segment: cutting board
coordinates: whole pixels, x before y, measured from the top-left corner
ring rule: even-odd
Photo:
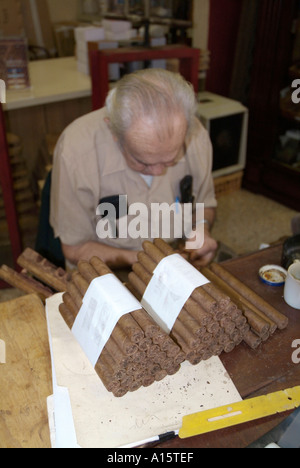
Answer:
[[[46,301],[46,307],[53,363],[54,391],[54,399],[57,405],[54,409],[56,431],[54,447],[69,448],[72,441],[74,447],[79,446],[83,448],[107,448],[134,447],[153,440],[157,440],[157,436],[171,432],[178,433],[184,416],[197,412],[240,401],[241,398],[230,377],[217,356],[194,367],[187,362],[183,363],[180,370],[176,375],[166,377],[163,381],[155,383],[147,388],[142,388],[121,398],[116,398],[107,391],[70,330],[59,313],[59,305],[62,301],[62,294],[57,294]],[[69,413],[61,414],[67,406],[71,407]],[[70,441],[70,434],[74,434],[74,440]]]
[[[36,295],[29,295],[0,305],[0,335],[1,345],[0,368],[0,448],[47,448],[51,446],[49,432],[47,406],[47,398],[52,392],[52,379],[50,354],[44,305]]]

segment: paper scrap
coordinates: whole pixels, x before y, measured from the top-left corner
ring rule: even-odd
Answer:
[[[0,339],[0,364],[6,364],[6,345],[4,341]]]
[[[82,306],[77,316],[72,329],[73,334],[81,346],[94,368],[102,352],[116,325],[122,316],[142,308],[141,304],[137,300],[113,274],[109,274],[95,279],[91,283],[87,292],[84,297]]]
[[[179,254],[174,254],[163,259],[158,265],[141,301],[142,305],[152,317],[161,327],[165,332],[170,333],[184,305],[195,289],[209,283],[209,280],[205,277],[189,263]]]

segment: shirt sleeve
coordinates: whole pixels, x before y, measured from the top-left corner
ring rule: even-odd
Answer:
[[[188,145],[188,161],[193,179],[193,190],[196,203],[204,203],[206,208],[217,208],[217,203],[212,173],[213,157],[213,150],[211,141],[207,131],[198,120],[196,121],[192,136]]]
[[[74,154],[75,149],[66,144],[64,134],[60,139],[57,145],[54,156],[54,163],[52,173],[50,223],[54,230],[55,236],[60,238],[63,244],[71,246],[97,240],[96,229],[96,209],[98,204],[97,195],[100,189],[95,190],[91,181],[97,179],[97,169],[93,163],[93,157],[89,158],[87,154]],[[72,158],[67,155],[72,151]]]

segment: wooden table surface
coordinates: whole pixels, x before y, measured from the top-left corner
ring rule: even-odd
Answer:
[[[50,440],[46,399],[52,393],[52,379],[50,354],[44,306],[38,297],[34,295],[29,295],[0,305],[0,339],[6,343],[6,363],[0,364],[0,448],[45,448],[50,447]]]
[[[0,448],[9,447],[50,447],[46,399],[52,392],[51,367],[44,307],[36,296],[26,296],[16,300],[0,305],[0,339],[6,341],[6,364],[0,364]],[[229,354],[223,354],[221,358],[242,397],[249,398],[300,385],[300,365],[292,363],[293,342],[300,339],[300,311],[291,308],[283,301],[283,289],[266,286],[259,280],[257,272],[263,264],[281,264],[282,245],[279,245],[252,255],[232,260],[223,264],[226,268],[268,301],[280,311],[289,317],[290,323],[286,330],[277,332],[255,352],[243,344]],[[156,446],[162,448],[217,448],[228,447],[244,448],[275,427],[287,417],[288,413],[283,415],[278,415],[209,434],[183,440],[177,438]]]
[[[243,343],[229,354],[222,354],[221,359],[238,390],[243,398],[251,398],[300,385],[300,364],[293,364],[292,355],[295,350],[292,345],[295,340],[300,340],[300,312],[288,306],[283,299],[284,288],[268,286],[261,282],[258,276],[258,272],[261,266],[268,264],[281,265],[282,245],[278,245],[242,258],[227,261],[223,266],[266,300],[278,310],[289,318],[289,327],[283,331],[278,331],[266,342],[254,351]],[[184,440],[177,438],[158,446],[165,448],[186,447],[193,448],[197,447],[228,448],[245,448],[281,423],[290,413],[285,413],[220,431]]]

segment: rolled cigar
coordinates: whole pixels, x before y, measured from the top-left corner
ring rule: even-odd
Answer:
[[[162,369],[158,371],[155,375],[155,381],[157,381],[158,382],[163,380],[168,375],[166,370],[164,369]]]
[[[147,376],[142,379],[142,383],[143,387],[147,388],[148,387],[152,385],[155,381],[155,377],[151,375],[149,375]]]
[[[155,363],[150,363],[148,366],[148,367],[147,371],[149,375],[154,376],[155,376],[157,372],[161,370],[161,368],[159,364]]]
[[[120,382],[121,381],[114,381],[112,380],[110,375],[105,372],[105,369],[101,370],[100,369],[96,371],[97,375],[99,376],[107,391],[112,392],[114,395],[118,390],[121,391]]]
[[[96,365],[100,364],[106,366],[106,368],[109,368],[114,380],[119,380],[123,379],[126,374],[126,370],[124,368],[120,368],[105,348],[104,348],[99,359],[97,364]]]
[[[141,340],[138,345],[140,350],[145,351],[146,351],[152,346],[153,342],[151,338],[145,338]]]
[[[147,351],[147,357],[149,357],[151,359],[160,352],[160,349],[158,345],[152,345]]]
[[[240,294],[230,286],[221,278],[213,272],[209,270],[205,269],[205,273],[208,278],[213,282],[218,285],[218,287],[231,297],[231,298],[242,311],[246,308],[251,310],[258,316],[264,320],[269,324],[270,328],[270,333],[272,334],[276,331],[277,327],[276,323],[268,317],[260,310],[246,299]]]
[[[65,292],[66,290],[66,285],[69,279],[69,276],[66,271],[61,268],[58,268],[33,250],[28,247],[21,255],[17,260],[18,265],[19,265],[44,283],[51,287],[56,291]]]
[[[122,328],[122,327],[117,326],[119,325],[117,324],[114,329],[112,333],[112,335],[120,348],[124,353],[125,355],[130,356],[131,356],[138,352],[139,348],[137,344],[130,341],[129,337],[127,335]]]
[[[245,335],[244,333],[243,339],[248,346],[254,350],[258,348],[261,345],[262,341],[257,335],[250,331],[248,331]]]
[[[221,327],[225,330],[226,334],[230,335],[231,334],[232,334],[236,327],[235,323],[226,317],[224,317],[220,322]]]
[[[224,351],[225,353],[229,353],[233,351],[233,350],[236,346],[235,342],[229,339],[228,340],[224,345]]]
[[[99,276],[103,276],[107,274],[113,274],[112,270],[103,262],[97,257],[93,257],[90,261],[90,263],[94,268],[97,272]]]
[[[248,322],[252,329],[257,332],[258,335],[263,335],[268,334],[269,336],[270,326],[266,321],[256,314],[251,310],[245,307],[243,311],[244,314],[247,319]]]
[[[81,274],[88,282],[90,284],[92,281],[100,276],[98,273],[89,262],[85,261],[80,261],[78,264],[78,270]]]
[[[71,329],[73,326],[75,320],[74,319],[73,315],[69,310],[65,303],[63,303],[59,305],[59,309],[60,313],[68,326]]]
[[[156,238],[153,242],[156,247],[163,252],[165,256],[173,255],[175,252],[173,248],[167,243],[162,239]]]
[[[212,283],[208,283],[202,287],[209,295],[218,302],[220,308],[225,309],[230,305],[231,301],[231,299],[227,296],[218,288]]]
[[[82,305],[82,300],[83,296],[73,282],[69,281],[67,285],[67,291],[70,295],[79,311]]]
[[[217,343],[213,345],[212,344],[211,351],[214,356],[220,356],[224,350],[224,346],[221,345]]]
[[[236,345],[237,347],[243,340],[243,334],[236,328],[230,336],[230,338]]]
[[[134,392],[138,390],[142,387],[142,381],[136,380],[136,382],[135,380],[131,386],[130,385],[129,392]]]
[[[109,340],[107,342],[104,348],[111,356],[120,368],[126,368],[128,364],[129,360],[129,356],[125,354],[119,345],[119,343],[115,341],[113,337],[111,336]]]
[[[152,338],[161,336],[161,334],[164,338],[167,334],[163,333],[159,326],[155,323],[148,313],[143,309],[140,309],[142,310],[132,312],[131,314],[132,316],[139,325],[144,332],[146,338]]]
[[[139,364],[143,363],[146,359],[146,352],[139,350],[136,353],[131,356],[132,362],[135,364]]]
[[[120,379],[115,378],[113,369],[111,367],[103,355],[102,360],[99,359],[95,367],[95,370],[97,374],[101,379],[106,388],[109,392],[111,392],[119,388],[120,388]],[[123,372],[122,377],[124,377],[124,373]]]
[[[75,318],[76,318],[78,313],[78,309],[70,294],[68,292],[63,294],[63,301],[66,305],[72,314],[75,322]]]
[[[119,389],[115,390],[112,392],[115,397],[117,398],[121,398],[127,394],[129,390],[129,388],[127,387],[120,387]]]
[[[85,280],[82,276],[79,271],[74,271],[72,274],[72,280],[79,291],[82,297],[84,297],[89,287],[89,282]]]
[[[158,354],[153,357],[153,362],[158,363],[163,369],[164,367],[164,363],[168,360],[167,356],[165,352],[160,351]]]
[[[211,267],[212,271],[215,273],[230,285],[234,289],[240,294],[244,297],[252,304],[264,313],[268,317],[273,321],[274,321],[280,330],[285,329],[288,325],[288,318],[279,312],[253,291],[245,285],[234,276],[226,270],[219,264],[212,264]]]
[[[181,351],[173,358],[174,365],[176,366],[182,363],[183,361],[184,363],[185,358],[185,354]]]
[[[53,291],[32,278],[29,277],[22,273],[17,272],[5,265],[0,268],[0,276],[5,282],[14,287],[26,293],[30,294],[34,293],[38,295],[43,302],[45,302],[45,300],[53,295]]]
[[[166,370],[168,375],[171,376],[176,374],[180,369],[180,365],[176,366],[173,363],[173,365],[165,369]]]
[[[169,346],[167,347],[165,351],[167,355],[167,357],[173,358],[179,354],[180,353],[180,349],[174,342],[170,337],[166,337],[169,342]]]

